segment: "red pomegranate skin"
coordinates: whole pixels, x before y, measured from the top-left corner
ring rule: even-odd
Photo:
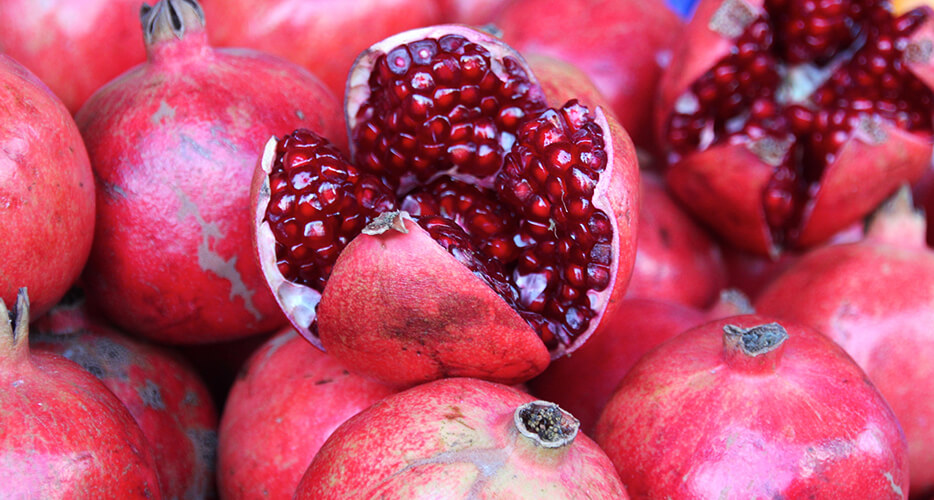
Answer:
[[[697,224],[666,192],[663,180],[654,173],[642,171],[641,203],[637,250],[633,273],[625,296],[672,301],[695,307],[708,307],[716,298],[718,293],[726,284],[726,270],[719,247],[702,227]]]
[[[22,306],[18,306],[15,330],[10,331],[6,307],[0,307],[0,386],[5,387],[0,393],[0,481],[5,498],[98,498],[161,499],[156,464],[148,441],[126,408],[100,381],[73,362],[52,353],[29,350],[27,316],[24,293]]]
[[[214,477],[217,440],[217,414],[207,389],[192,368],[166,349],[131,339],[89,316],[80,306],[58,306],[34,324],[30,341],[31,349],[57,354],[73,361],[102,381],[129,411],[151,445],[159,476],[161,490],[164,497],[182,500],[194,500],[216,497]]]
[[[436,0],[441,13],[441,22],[448,23],[458,23],[478,26],[493,22],[497,14],[509,0]]]
[[[295,500],[314,499],[380,498],[386,499],[438,498],[439,492],[446,498],[576,498],[628,499],[604,453],[586,436],[578,433],[571,444],[551,449],[538,445],[517,431],[513,418],[516,407],[535,400],[532,396],[501,385],[475,379],[453,378],[427,383],[386,398],[348,420],[331,435],[308,468],[295,494]]]
[[[225,0],[205,3],[206,15],[210,23],[208,27],[212,41],[219,46],[249,47],[276,55],[306,68],[315,73],[339,99],[343,98],[348,71],[358,55],[373,43],[398,32],[413,28],[440,23],[441,15],[435,1],[411,0],[289,0]],[[338,140],[337,134],[325,134],[332,141]],[[294,127],[280,133],[290,132]]]
[[[30,69],[61,99],[70,112],[75,113],[90,95],[104,84],[135,65],[144,61],[146,57],[139,28],[139,10],[144,0],[53,0],[37,2],[33,0],[6,0],[0,4],[0,50]]]
[[[0,54],[0,116],[0,205],[3,215],[3,230],[10,236],[0,241],[0,259],[3,263],[3,270],[0,274],[0,298],[10,305],[14,302],[18,287],[28,287],[32,301],[32,316],[37,319],[57,302],[77,278],[87,259],[91,247],[94,225],[95,203],[94,181],[86,150],[74,121],[59,99],[29,71],[8,56]]]
[[[202,21],[188,4],[182,4],[187,16],[184,37],[162,32],[148,47],[149,61],[127,72],[94,94],[76,116],[90,155],[99,188],[95,240],[85,277],[89,299],[116,325],[128,332],[166,343],[183,344],[215,342],[271,331],[286,322],[267,286],[251,249],[249,206],[250,183],[263,143],[272,135],[304,126],[338,139],[343,138],[338,102],[314,76],[290,63],[259,52],[240,49],[214,49],[208,44]]]
[[[570,355],[553,360],[544,372],[529,382],[532,393],[536,396],[558,404],[581,421],[581,428],[591,436],[595,427],[599,414],[624,376],[641,357],[665,341],[705,321],[706,317],[703,311],[680,303],[642,298],[623,300],[607,327],[597,332],[579,349]]]
[[[218,485],[222,499],[291,498],[308,466],[321,446],[334,430],[352,416],[394,392],[392,388],[350,373],[331,357],[312,346],[292,328],[280,332],[263,345],[248,361],[230,392],[221,422],[218,456]]]
[[[766,498],[906,498],[908,491],[908,460],[904,435],[893,413],[862,370],[833,342],[812,328],[781,322],[787,333],[786,340],[754,357],[726,340],[723,328],[730,324],[746,330],[773,322],[771,318],[746,314],[704,324],[679,335],[643,358],[626,376],[600,416],[595,438],[614,462],[629,493],[635,498],[714,498],[733,499]]]
[[[906,434],[911,462],[911,489],[913,493],[934,493],[934,392],[934,346],[934,254],[924,243],[924,224],[896,225],[891,233],[883,233],[877,219],[870,227],[870,233],[863,242],[824,247],[808,253],[767,288],[756,302],[757,309],[766,314],[808,325],[824,333],[846,350],[863,369],[892,407]]]
[[[667,64],[675,38],[681,32],[682,22],[670,9],[660,3],[637,0],[573,0],[565,1],[513,0],[505,5],[495,20],[496,26],[502,30],[504,40],[523,53],[538,52],[570,61],[586,72],[611,103],[614,112],[637,146],[652,150],[654,143],[653,132],[650,126],[657,85],[663,69]]]

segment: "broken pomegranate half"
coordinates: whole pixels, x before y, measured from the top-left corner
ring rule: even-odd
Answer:
[[[667,180],[673,192],[696,214],[736,246],[753,252],[774,254],[784,247],[805,247],[817,244],[869,213],[903,182],[917,180],[930,162],[932,150],[932,115],[934,104],[932,61],[932,11],[925,6],[899,16],[892,14],[890,2],[882,0],[703,0],[662,82],[657,120],[669,165]]]
[[[638,167],[632,142],[613,117],[572,100],[550,108],[532,72],[518,53],[488,34],[461,26],[436,26],[402,33],[376,44],[360,56],[349,77],[346,110],[351,142],[351,162],[328,148],[324,154],[296,148],[295,136],[270,142],[257,173],[257,246],[266,276],[283,309],[301,333],[359,373],[402,387],[445,376],[469,376],[509,383],[525,381],[542,371],[552,357],[575,350],[601,323],[606,313],[621,299],[633,265]],[[307,174],[304,165],[322,165]]]

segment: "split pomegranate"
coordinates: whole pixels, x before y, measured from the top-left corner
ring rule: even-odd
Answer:
[[[907,452],[904,435],[891,409],[860,368],[832,341],[811,328],[749,315],[729,318],[701,325],[670,340],[640,360],[626,376],[600,416],[595,438],[613,461],[630,495],[640,498],[710,498],[733,499],[766,498],[907,498],[909,482]]]
[[[475,379],[446,379],[428,383],[389,397],[358,414],[339,427],[324,444],[305,474],[294,498],[316,500],[358,498],[404,499],[437,497],[443,490],[445,498],[580,498],[623,499],[628,498],[609,460],[594,442],[578,431],[578,420],[558,407],[508,387]]]
[[[0,277],[0,298],[12,305],[19,287],[28,286],[33,299],[32,314],[38,319],[62,297],[77,278],[86,262],[92,243],[95,211],[94,180],[86,150],[77,127],[60,100],[51,93],[48,88],[26,69],[8,56],[0,55],[0,117],[0,205],[3,217],[3,232],[9,236],[0,240],[0,262],[4,263]]]
[[[0,53],[5,53],[31,70],[62,100],[70,112],[76,112],[90,95],[107,82],[145,59],[145,53],[137,17],[142,0],[83,0],[79,2],[68,0],[4,0],[0,5]]]
[[[5,498],[114,498],[161,499],[156,464],[147,439],[122,403],[96,378],[71,361],[57,355],[29,349],[29,307],[25,289],[20,289],[13,312],[8,310],[0,298],[0,384],[4,389],[0,393],[0,481]]]
[[[719,246],[712,240],[705,229],[696,224],[666,192],[663,180],[653,173],[642,171],[641,176],[641,205],[636,258],[629,286],[626,291],[627,298],[638,297],[679,302],[694,307],[708,307],[716,298],[718,293],[726,284],[726,270]]]
[[[906,188],[871,221],[866,238],[861,242],[825,247],[807,254],[773,282],[755,304],[763,313],[809,325],[823,332],[845,349],[864,370],[892,407],[907,436],[911,470],[911,491],[922,496],[934,494],[934,380],[934,328],[934,251],[925,246],[925,217],[912,212],[910,197]]]
[[[32,325],[30,344],[33,350],[54,353],[75,362],[104,383],[130,412],[151,446],[158,472],[162,495],[166,498],[193,500],[215,497],[215,456],[217,441],[217,415],[208,392],[192,368],[179,360],[176,355],[164,349],[132,340],[92,318],[84,308],[84,299],[76,289],[60,304]]]
[[[403,30],[435,24],[442,19],[436,2],[422,0],[218,0],[205,3],[206,12],[211,22],[208,27],[211,39],[216,45],[227,46],[248,47],[276,55],[306,68],[316,74],[338,98],[343,97],[348,69],[358,54],[375,41]]]
[[[272,330],[286,322],[264,282],[250,246],[249,186],[261,147],[270,134],[305,126],[330,134],[342,129],[337,101],[313,75],[283,60],[254,51],[214,49],[208,45],[201,8],[195,0],[163,0],[141,12],[149,61],[127,72],[94,94],[75,117],[87,144],[98,185],[97,230],[85,277],[89,300],[122,330],[165,342],[190,344],[226,340]]]
[[[759,254],[775,254],[785,247],[812,247],[866,215],[905,181],[917,180],[931,159],[934,68],[931,58],[932,12],[927,6],[895,17],[887,0],[703,0],[700,5],[661,84],[657,122],[670,166],[667,175],[669,186],[685,205],[735,246]]]
[[[443,25],[402,33],[374,45],[359,58],[348,81],[347,115],[353,162],[343,158],[321,138],[301,131],[281,141],[270,140],[254,181],[258,252],[270,286],[298,331],[356,372],[397,386],[411,385],[443,376],[471,376],[509,383],[523,382],[543,370],[552,355],[573,351],[599,326],[608,307],[614,307],[623,292],[632,267],[638,169],[631,141],[611,117],[573,101],[549,109],[533,76],[517,53],[490,35],[463,26]]]
[[[230,392],[221,422],[218,463],[218,483],[221,498],[229,500],[242,499],[291,498],[314,456],[333,431],[347,419],[394,392],[389,386],[369,381],[348,371],[335,360],[312,346],[290,328],[277,334],[251,356]]]
[[[660,77],[671,56],[671,49],[682,30],[682,23],[675,13],[660,2],[639,0],[571,0],[544,2],[537,0],[512,0],[504,5],[494,22],[502,31],[504,40],[525,54],[540,53],[566,60],[579,67],[592,78],[597,87],[612,104],[612,108],[621,123],[640,147],[653,150],[655,145],[650,123]]]

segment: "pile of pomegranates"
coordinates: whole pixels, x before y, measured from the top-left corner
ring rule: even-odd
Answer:
[[[934,0],[166,0],[0,1],[0,202],[6,234],[0,252],[0,498],[297,499],[749,499],[934,499],[934,227],[924,216],[934,205]]]

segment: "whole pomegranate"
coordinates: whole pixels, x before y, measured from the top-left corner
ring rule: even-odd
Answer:
[[[4,389],[0,393],[0,481],[5,498],[102,498],[161,499],[157,469],[149,443],[123,404],[96,378],[71,361],[52,353],[29,350],[29,307],[25,289],[20,289],[13,312],[0,299],[0,384]]]
[[[312,74],[283,60],[249,50],[213,49],[207,43],[203,14],[196,0],[164,0],[142,10],[142,21],[149,61],[131,70],[96,92],[75,116],[90,153],[98,187],[97,228],[85,278],[89,300],[123,330],[169,343],[202,343],[231,339],[274,329],[285,322],[264,282],[250,246],[249,186],[261,147],[269,135],[305,126],[330,134],[342,129],[336,100]]]
[[[595,438],[613,461],[629,493],[636,498],[710,498],[733,499],[766,498],[907,498],[909,477],[905,437],[891,409],[859,367],[837,345],[813,329],[748,314],[711,322],[680,334],[641,359],[625,377],[600,416]]]
[[[410,385],[445,376],[470,376],[508,383],[522,382],[544,369],[552,355],[572,351],[586,339],[621,297],[632,267],[638,173],[632,142],[611,116],[573,101],[549,109],[531,72],[516,52],[489,34],[458,25],[442,25],[399,34],[375,45],[362,55],[350,74],[346,114],[352,138],[352,163],[319,137],[304,131],[268,144],[255,180],[257,239],[260,260],[275,295],[299,332],[355,371],[393,385]]]
[[[0,55],[0,117],[0,206],[3,212],[3,231],[9,236],[0,240],[0,262],[4,263],[0,277],[0,299],[12,304],[19,287],[28,286],[33,298],[32,316],[40,317],[62,297],[77,278],[87,259],[92,243],[95,207],[94,181],[86,150],[77,127],[62,103],[34,75],[8,56]]]
[[[167,498],[190,500],[213,498],[215,494],[214,476],[217,439],[217,415],[209,393],[193,369],[167,350],[130,339],[93,318],[85,311],[80,293],[71,294],[62,303],[32,325],[30,345],[33,350],[54,353],[73,361],[103,382],[129,411],[151,446],[158,472],[162,495]]]
[[[605,328],[595,333],[586,344],[571,355],[553,360],[544,372],[529,382],[532,394],[543,399],[555,402],[573,414],[580,420],[582,429],[591,436],[602,410],[620,382],[636,362],[657,346],[683,332],[709,320],[751,312],[751,306],[741,293],[734,291],[724,291],[719,302],[713,307],[705,311],[676,302],[645,298],[631,298],[623,301]]]
[[[40,2],[33,0],[4,0],[0,5],[0,52],[5,53],[31,70],[62,100],[70,112],[76,112],[90,95],[104,84],[133,66],[145,60],[145,51],[140,33],[137,14],[144,0],[44,0]]]
[[[625,296],[675,301],[694,307],[708,307],[716,298],[718,293],[726,284],[726,270],[719,246],[709,237],[705,229],[697,225],[666,192],[663,180],[654,173],[643,171],[641,175],[641,204],[636,257],[631,280]]]
[[[582,499],[586,498],[619,499],[628,498],[609,460],[594,442],[578,431],[578,421],[559,407],[508,387],[475,379],[446,379],[424,384],[387,398],[351,418],[334,432],[315,457],[295,493],[295,499],[314,499],[379,498],[383,499],[440,498],[477,498],[528,499],[539,498]]]
[[[927,6],[896,17],[888,0],[703,0],[684,34],[670,66],[662,80],[656,118],[669,167],[666,178],[672,191],[692,212],[738,248],[764,255],[777,253],[785,247],[812,247],[862,218],[906,181],[916,181],[929,163],[932,152],[932,132],[934,68],[930,55],[932,12]]]
[[[918,494],[934,494],[934,375],[934,365],[927,361],[934,358],[934,251],[925,246],[925,224],[923,215],[913,213],[907,188],[874,217],[864,241],[821,248],[808,253],[781,275],[765,290],[755,304],[762,313],[808,325],[824,333],[846,350],[863,369],[891,406],[906,434],[911,467],[911,491]]]
[[[225,407],[219,435],[218,482],[221,498],[230,499],[291,498],[310,463],[319,449],[334,430],[352,416],[394,392],[389,386],[369,381],[347,371],[331,357],[321,352],[290,328],[279,333],[264,344],[249,360],[232,388]]]
[[[441,21],[441,14],[435,1],[417,0],[219,0],[205,3],[207,13],[212,22],[208,27],[212,41],[218,45],[249,47],[280,56],[314,72],[338,98],[343,97],[348,70],[359,53],[378,40],[404,30],[435,24]]]
[[[670,57],[670,51],[682,27],[682,22],[672,11],[657,1],[631,0],[568,0],[543,2],[539,0],[512,0],[504,5],[494,22],[502,31],[504,40],[524,53],[542,53],[572,62],[588,74],[610,102],[620,122],[631,135],[636,144],[647,149],[654,149],[653,129],[645,124],[650,123],[659,80]]]

